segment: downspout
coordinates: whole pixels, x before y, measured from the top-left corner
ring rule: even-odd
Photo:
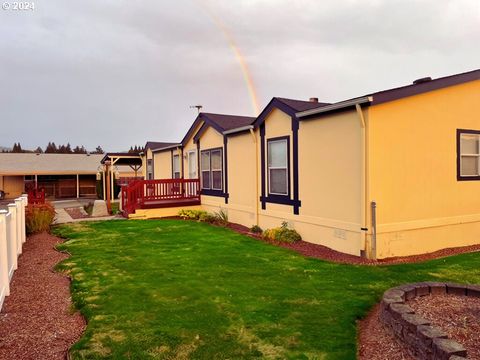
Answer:
[[[259,179],[258,181],[259,175],[259,158],[257,142],[255,133],[253,129],[249,129],[250,133],[252,137],[255,148],[255,200],[254,204],[255,214],[255,225],[259,226],[259,210],[258,206],[259,192],[258,186]]]
[[[367,222],[367,172],[366,149],[367,144],[366,137],[366,123],[361,105],[358,103],[355,105],[356,111],[360,121],[361,141],[361,240],[364,247],[364,254],[362,255],[369,257],[368,252],[369,248],[367,244],[367,235],[368,231]]]

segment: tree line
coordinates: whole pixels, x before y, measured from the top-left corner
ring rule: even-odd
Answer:
[[[103,154],[105,153],[101,146],[97,146],[94,151],[88,152],[86,148],[82,145],[83,146],[78,146],[78,145],[73,148],[71,147],[70,143],[64,144],[58,146],[53,142],[49,142],[45,148],[46,149],[42,149],[39,145],[35,150],[29,150],[23,149],[20,143],[14,143],[14,144],[11,150],[4,150],[1,152],[14,153],[50,153],[73,154],[85,154],[89,153],[94,154]]]
[[[23,149],[19,142],[14,144],[11,150],[2,149],[2,152],[7,153],[50,153],[73,154],[104,154],[105,152],[99,144],[94,151],[88,151],[83,145],[79,146],[78,145],[72,148],[69,142],[65,146],[64,144],[58,146],[53,142],[49,142],[44,150],[39,146],[34,150],[29,150]],[[141,153],[144,149],[140,146],[136,145],[129,148],[128,153]]]

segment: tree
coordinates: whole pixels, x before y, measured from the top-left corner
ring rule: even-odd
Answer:
[[[66,147],[65,148],[65,152],[71,154],[72,152],[71,146],[70,143],[67,143]]]
[[[49,142],[45,150],[45,153],[57,153],[58,151],[56,146],[54,142]]]
[[[39,145],[34,151],[34,153],[43,153],[43,151],[41,147]]]
[[[78,154],[87,154],[87,152],[83,145],[80,148],[78,145],[73,149],[73,153]]]
[[[92,154],[103,154],[105,153],[101,146],[100,145],[96,147],[95,151],[92,152]]]
[[[23,151],[21,147],[20,143],[14,143],[13,147],[11,152],[14,153],[22,153]]]

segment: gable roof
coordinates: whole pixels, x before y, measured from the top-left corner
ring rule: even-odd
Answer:
[[[205,120],[209,120],[220,128],[221,132],[248,125],[250,125],[255,121],[255,117],[242,116],[222,114],[206,113],[201,113],[201,114]]]
[[[145,151],[148,149],[152,150],[159,149],[170,146],[174,145],[177,143],[167,142],[159,142],[147,141],[147,142],[145,145]]]
[[[416,95],[472,81],[480,80],[480,69],[472,71],[456,74],[435,79],[426,78],[418,80],[413,83],[408,85],[376,92],[359,97],[331,104],[321,108],[299,111],[296,115],[300,118],[306,119],[318,115],[351,108],[357,104],[376,105],[391,101],[397,100],[402,98]]]
[[[329,105],[329,103],[322,103],[315,101],[308,101],[292,99],[277,97],[275,98],[279,100],[279,101],[285,104],[291,108],[296,111],[303,111],[312,109],[327,105]]]
[[[261,125],[272,110],[276,108],[293,117],[296,116],[296,112],[306,111],[319,108],[330,105],[329,103],[324,103],[313,101],[306,101],[275,97],[273,97],[257,118],[254,124],[256,128]]]
[[[223,135],[223,132],[226,131],[237,128],[252,124],[256,119],[255,117],[241,116],[235,115],[223,114],[207,113],[201,112],[199,114],[182,140],[182,144],[185,145],[186,141],[192,136],[202,135],[200,134],[204,132],[207,127],[203,126],[194,134],[196,127],[202,122],[207,125],[213,128],[218,132]]]

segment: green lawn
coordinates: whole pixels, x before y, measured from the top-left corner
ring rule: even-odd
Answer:
[[[154,359],[354,359],[356,352],[356,320],[363,317],[389,287],[408,282],[435,280],[480,283],[480,253],[468,254],[417,264],[376,267],[341,265],[304,257],[294,252],[237,234],[227,229],[196,222],[176,220],[153,220],[149,221],[111,221],[65,225],[55,228],[54,232],[70,240],[59,247],[73,255],[58,267],[73,276],[72,289],[74,302],[88,320],[88,327],[83,337],[72,349],[73,358]]]

